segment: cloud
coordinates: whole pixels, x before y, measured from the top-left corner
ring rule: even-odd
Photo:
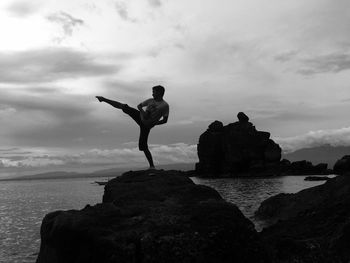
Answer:
[[[62,26],[63,31],[63,35],[59,37],[56,38],[56,41],[59,43],[63,41],[66,37],[72,36],[74,27],[75,28],[84,25],[84,20],[76,18],[75,18],[71,15],[62,11],[50,15],[46,18],[51,22],[56,23]]]
[[[299,105],[299,108],[291,109],[285,110],[287,109],[282,109],[278,111],[276,109],[268,110],[269,109],[254,111],[250,111],[253,113],[252,116],[257,117],[268,119],[274,121],[279,121],[277,122],[289,120],[289,122],[293,121],[304,122],[310,122],[320,120],[324,120],[325,116],[318,112],[314,110],[308,108],[302,105]]]
[[[54,160],[47,158],[29,158],[25,159],[19,160],[2,159],[1,161],[3,165],[3,167],[10,168],[8,167],[23,168],[41,167],[62,165],[65,163],[60,160]]]
[[[0,52],[0,83],[42,83],[65,79],[106,75],[116,73],[121,68],[118,66],[98,62],[96,57],[85,52],[79,51],[69,48],[43,48],[39,49],[15,52]]]
[[[289,51],[287,52],[281,53],[275,56],[274,59],[279,62],[285,62],[289,61],[294,58],[295,58],[298,53],[297,51]]]
[[[108,128],[108,124],[102,123],[103,118],[97,117],[94,114],[96,104],[98,103],[94,97],[90,95],[81,95],[67,94],[58,90],[53,94],[31,92],[30,86],[25,92],[21,88],[18,92],[17,88],[1,90],[2,95],[0,99],[0,120],[2,124],[0,135],[7,144],[12,146],[21,145],[33,146],[33,145],[54,147],[53,146],[67,147],[80,146],[88,143],[80,140],[76,141],[76,138],[84,137],[88,136],[88,142],[95,142],[96,138],[100,135],[100,130]],[[92,147],[96,144],[88,145],[85,147]]]
[[[2,118],[6,118],[14,114],[15,112],[16,114],[16,109],[12,107],[9,107],[5,105],[0,105],[0,119]]]
[[[344,98],[346,99],[342,99],[341,102],[347,103],[345,102],[350,102],[350,98]]]
[[[293,152],[299,149],[319,146],[327,144],[334,146],[350,146],[350,126],[345,128],[328,130],[311,131],[305,134],[297,136],[284,138],[276,137],[273,139],[280,145],[284,152],[288,153],[289,152]]]
[[[74,156],[75,160],[85,164],[93,163],[123,165],[146,165],[146,161],[143,153],[139,151],[137,147],[131,148],[119,148],[110,150],[94,149],[79,154]],[[164,145],[159,145],[155,144],[150,146],[151,151],[154,159],[156,163],[162,164],[175,163],[193,163],[198,161],[197,154],[197,145],[190,145],[183,143],[174,143],[176,144]]]
[[[191,125],[197,122],[201,122],[210,123],[214,120],[213,119],[208,117],[203,117],[195,115],[191,116],[186,118],[187,119],[182,119],[175,121],[173,121],[167,125],[175,126],[173,125],[180,126],[187,125]]]
[[[326,55],[319,56],[315,56],[315,57],[302,60],[303,65],[302,69],[298,70],[298,73],[305,75],[312,75],[322,73],[336,73],[350,69],[350,54],[344,53],[334,53]]]
[[[105,91],[109,96],[118,98],[126,103],[137,104],[144,98],[150,97],[152,92],[151,87],[155,86],[159,81],[159,80],[129,81],[125,81],[117,79],[109,79],[111,80],[106,80],[103,84]]]
[[[162,6],[162,2],[159,0],[148,0],[149,4],[153,7],[157,8]]]
[[[18,147],[13,147],[15,148],[0,148],[0,154],[11,155],[17,154],[15,155],[24,154],[29,154],[33,152],[22,150]]]
[[[44,167],[50,165],[59,165],[64,163],[60,160],[55,158],[50,157],[45,150],[39,148],[35,149],[23,148],[22,149],[17,147],[17,148],[7,148],[0,149],[0,162],[3,168],[17,168],[40,167]]]
[[[28,149],[22,149],[22,154],[18,155],[9,155],[14,152],[9,149],[8,155],[3,154],[0,157],[1,166],[7,168],[22,168],[24,171],[26,168],[55,166],[57,168],[63,169],[66,167],[74,165],[79,166],[83,165],[92,166],[104,165],[125,166],[134,166],[138,167],[147,165],[146,160],[143,153],[139,151],[137,147],[131,148],[103,149],[93,149],[77,153],[65,153],[64,150],[60,151],[50,151],[50,149],[33,149],[28,151]],[[157,164],[182,163],[193,163],[198,161],[197,154],[197,146],[183,143],[174,143],[176,144],[164,145],[152,145],[150,146],[153,157]]]
[[[38,11],[39,7],[39,5],[30,1],[17,1],[12,3],[7,7],[7,11],[8,11],[13,15],[19,17],[26,17],[31,15]]]
[[[47,114],[51,114],[55,116],[60,116],[66,119],[74,118],[76,115],[81,117],[85,115],[84,113],[89,112],[89,106],[82,102],[80,103],[74,103],[78,100],[83,100],[86,96],[76,96],[72,95],[68,96],[58,93],[54,96],[45,98],[44,96],[33,96],[21,94],[21,98],[15,97],[11,97],[17,93],[12,93],[10,94],[3,94],[2,98],[0,98],[0,117],[2,114],[7,115],[24,112],[31,114],[37,114],[40,112],[44,112]]]
[[[116,10],[120,17],[121,18],[126,21],[131,22],[137,22],[137,20],[133,18],[130,17],[128,9],[125,2],[116,2],[115,5]]]
[[[35,94],[40,96],[53,95],[59,93],[60,93],[60,91],[58,87],[42,86],[33,86],[27,85],[29,86],[25,86],[17,87],[16,90],[24,93],[27,92],[29,92],[34,95]]]
[[[155,147],[151,147],[152,154],[155,156],[156,160],[158,160],[163,163],[193,163],[198,161],[197,152],[197,145],[190,145],[183,143],[175,143],[177,144],[165,145],[159,145]]]

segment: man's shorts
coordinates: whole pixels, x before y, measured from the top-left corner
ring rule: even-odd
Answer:
[[[148,148],[148,143],[147,145],[148,138],[150,131],[151,128],[147,127],[142,123],[140,115],[140,111],[134,108],[130,107],[126,104],[125,105],[122,109],[123,112],[127,114],[138,124],[140,128],[139,145],[139,150],[142,151],[147,150]]]

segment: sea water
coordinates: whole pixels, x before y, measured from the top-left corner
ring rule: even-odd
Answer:
[[[0,263],[16,263],[35,262],[40,246],[40,228],[43,217],[50,212],[58,210],[81,209],[88,204],[93,205],[102,201],[104,187],[93,182],[102,178],[80,178],[78,179],[62,179],[40,180],[12,181],[0,182]],[[191,178],[195,183],[210,186],[217,190],[224,199],[237,205],[243,213],[256,224],[257,229],[261,228],[260,223],[254,219],[254,213],[262,201],[269,197],[279,193],[294,193],[306,188],[325,183],[322,181],[304,181],[304,176],[284,176],[286,177],[264,178],[248,178],[213,179]]]

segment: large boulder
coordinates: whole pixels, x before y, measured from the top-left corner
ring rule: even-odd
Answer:
[[[196,169],[199,173],[216,174],[220,173],[220,170],[217,169],[217,167],[221,167],[223,158],[222,139],[223,126],[222,122],[218,121],[214,121],[214,122],[210,124],[206,132],[201,135],[199,139],[199,143],[197,148],[199,159],[203,161],[196,164]]]
[[[350,173],[350,155],[345,155],[347,156],[344,156],[339,160],[336,162],[333,169],[336,174],[341,174]]]
[[[198,153],[199,161],[196,165],[197,174],[203,176],[207,175],[211,176],[217,174],[221,175],[238,176],[249,174],[256,175],[264,172],[274,167],[272,170],[278,168],[281,157],[281,147],[270,138],[270,133],[262,131],[258,131],[249,120],[248,116],[242,112],[237,115],[238,121],[224,126],[218,121],[213,122],[205,132],[200,136],[197,149]]]
[[[265,242],[270,247],[273,252],[275,262],[317,262],[321,263],[326,262],[341,262],[348,263],[350,260],[350,177],[346,176],[339,176],[329,180],[324,184],[303,190],[295,194],[279,194],[264,201],[261,205],[256,214],[259,219],[268,220],[269,223],[278,222],[260,232],[261,236]]]
[[[221,197],[214,189],[204,186],[196,185],[182,173],[174,171],[138,171],[125,173],[121,176],[110,181],[105,187],[102,204],[87,206],[83,210],[56,211],[45,216],[41,229],[41,246],[37,263],[80,263],[161,262],[173,263],[188,262],[271,262],[252,223],[246,218],[236,206],[225,201]]]

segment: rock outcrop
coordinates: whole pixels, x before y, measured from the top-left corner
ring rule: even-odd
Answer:
[[[41,246],[37,263],[65,263],[144,262],[165,262],[169,263],[192,262],[271,262],[266,253],[252,223],[245,217],[236,206],[223,200],[217,192],[211,188],[200,185],[195,185],[190,179],[179,172],[173,171],[157,171],[153,172],[140,171],[126,173],[108,182],[103,198],[103,203],[92,206],[86,206],[83,210],[56,211],[45,216],[41,228]]]
[[[336,162],[333,169],[336,174],[341,174],[350,173],[350,155],[345,155],[347,156],[344,156],[339,160]]]
[[[273,252],[275,262],[333,262],[335,263],[342,262],[346,263],[350,261],[350,176],[339,176],[329,180],[324,184],[312,188],[306,189],[295,194],[280,194],[270,198],[263,202],[257,212],[257,216],[261,219],[279,221],[261,232],[261,236],[265,243],[269,245]]]
[[[281,147],[271,139],[269,132],[262,131],[258,131],[249,120],[248,116],[242,112],[237,115],[238,121],[224,126],[223,123],[217,120],[210,124],[208,128],[200,137],[197,149],[199,161],[196,165],[196,172],[199,177],[225,177],[248,176],[294,175],[322,175],[331,174],[332,170],[328,169],[326,163],[322,163],[315,165],[305,160],[293,162],[284,159],[281,161]]]
[[[293,162],[286,166],[285,166],[283,170],[284,174],[293,175],[326,175],[331,174],[334,172],[330,169],[328,169],[328,164],[326,163],[320,163],[316,165],[314,165],[310,162],[305,160],[300,160],[302,161],[297,161]]]
[[[306,181],[326,181],[330,179],[331,179],[331,178],[323,176],[308,176],[303,179]]]
[[[276,169],[279,164],[281,157],[281,148],[270,137],[270,133],[261,131],[257,131],[246,115],[241,111],[237,116],[240,121],[224,126],[221,121],[216,121],[209,125],[208,129],[200,136],[197,151],[198,151],[199,163],[196,164],[196,172],[202,175],[223,174],[228,174],[232,176],[241,175],[246,175],[264,173]]]

